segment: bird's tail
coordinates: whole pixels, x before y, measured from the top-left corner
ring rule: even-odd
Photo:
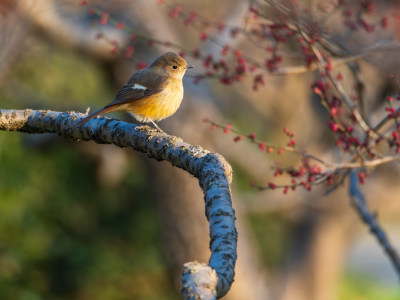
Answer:
[[[116,107],[114,106],[108,106],[101,109],[86,117],[78,123],[76,124],[80,126],[86,123],[97,116],[115,110]]]

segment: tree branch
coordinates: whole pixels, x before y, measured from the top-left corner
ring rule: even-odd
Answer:
[[[222,297],[228,292],[233,281],[235,264],[237,256],[237,232],[235,226],[235,215],[231,202],[231,194],[230,185],[232,178],[232,171],[230,166],[222,156],[208,151],[198,146],[192,146],[177,137],[164,134],[145,126],[140,126],[103,117],[92,120],[83,126],[75,125],[85,115],[72,112],[39,111],[35,110],[8,110],[0,109],[0,130],[33,133],[56,133],[63,137],[75,140],[93,140],[97,143],[104,144],[114,144],[120,147],[131,147],[135,150],[145,153],[150,157],[159,161],[164,160],[168,161],[173,165],[185,170],[197,178],[204,194],[206,217],[209,222],[211,255],[208,266],[198,267],[197,263],[190,263],[185,266],[182,277],[182,291],[186,299],[213,299]],[[203,267],[211,269],[207,272],[212,278],[204,275]],[[202,272],[202,276],[195,276],[198,270]]]
[[[351,170],[350,174],[349,191],[351,201],[364,223],[368,226],[372,234],[374,234],[376,238],[388,257],[392,264],[400,279],[400,258],[398,254],[395,249],[390,242],[385,232],[381,227],[377,220],[376,215],[370,212],[367,206],[366,200],[359,187],[357,175],[355,170]]]

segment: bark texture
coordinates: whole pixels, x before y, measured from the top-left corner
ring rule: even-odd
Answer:
[[[202,295],[208,295],[206,299],[212,299],[209,295],[219,298],[225,295],[229,290],[234,278],[234,269],[237,256],[237,232],[235,226],[235,215],[231,202],[231,189],[232,171],[230,166],[222,156],[208,151],[199,146],[191,146],[178,137],[170,136],[145,126],[140,126],[102,117],[94,119],[82,126],[76,125],[85,115],[72,112],[61,112],[28,110],[0,110],[0,130],[25,132],[30,133],[56,133],[63,137],[78,140],[91,140],[101,144],[114,144],[120,147],[131,147],[135,150],[145,153],[150,157],[159,161],[165,160],[175,166],[185,170],[197,178],[204,194],[206,216],[209,223],[211,256],[208,264],[215,272],[218,280],[213,280],[204,276],[197,276],[199,270],[202,274],[215,274],[211,271],[203,272],[203,267],[207,268],[209,266],[199,266],[195,263],[196,269],[185,266],[182,278],[183,285],[182,287],[183,293],[187,299],[203,299]]]

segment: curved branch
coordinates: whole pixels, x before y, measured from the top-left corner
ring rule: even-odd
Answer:
[[[400,279],[400,257],[396,250],[392,245],[387,236],[385,232],[380,225],[377,219],[377,214],[372,213],[369,209],[365,198],[359,187],[357,175],[356,171],[354,170],[350,171],[349,185],[349,191],[351,203],[353,204],[363,222],[368,226],[370,231],[376,238],[388,257]]]
[[[72,112],[63,112],[28,110],[8,110],[0,109],[0,130],[33,133],[56,133],[63,137],[78,140],[93,140],[97,143],[104,144],[114,144],[120,147],[131,147],[135,150],[145,153],[150,157],[159,161],[164,160],[168,161],[173,165],[183,169],[198,178],[200,186],[203,189],[207,219],[209,222],[211,255],[208,266],[198,266],[198,264],[185,265],[182,277],[182,289],[185,299],[213,299],[222,297],[228,292],[233,281],[235,264],[237,256],[237,232],[235,226],[235,215],[231,202],[231,192],[230,187],[232,172],[231,167],[221,155],[212,153],[198,146],[192,146],[177,137],[164,134],[145,126],[140,126],[103,117],[97,118],[82,126],[75,125],[85,115]],[[217,281],[203,274],[212,274],[216,272]],[[214,269],[207,272],[202,269],[206,267]],[[198,272],[202,272],[202,276],[196,276]]]

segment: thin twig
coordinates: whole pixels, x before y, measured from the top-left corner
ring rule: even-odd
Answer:
[[[361,155],[366,153],[361,153],[354,156],[348,161],[346,162],[335,163],[326,161],[316,156],[305,151],[292,146],[279,146],[273,143],[265,142],[258,138],[254,137],[248,138],[251,142],[257,144],[264,142],[266,146],[281,150],[301,156],[305,158],[311,159],[330,169],[332,172],[337,170],[344,169],[350,169],[364,167],[373,167],[394,161],[400,160],[400,153],[392,156],[384,156],[380,158],[369,160],[362,159],[362,160],[355,162],[353,161]],[[240,136],[246,136],[238,130],[234,128],[229,128],[229,132],[231,132]],[[222,129],[227,129],[227,127],[225,126],[209,120],[206,121],[212,123],[212,125]]]
[[[374,130],[375,132],[381,129],[381,127],[383,127],[388,121],[393,119],[393,117],[388,114],[373,128],[373,132]],[[396,115],[400,113],[400,107],[392,114],[395,115]]]

